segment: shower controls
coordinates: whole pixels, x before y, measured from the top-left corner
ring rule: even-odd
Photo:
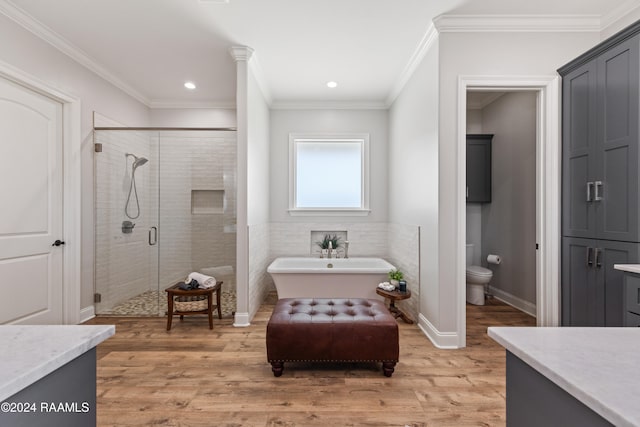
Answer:
[[[130,221],[126,220],[122,222],[122,233],[127,234],[131,234],[135,225],[136,224]]]

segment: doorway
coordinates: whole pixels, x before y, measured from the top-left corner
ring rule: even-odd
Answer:
[[[534,93],[536,98],[536,225],[536,299],[536,322],[538,326],[558,326],[560,317],[559,306],[559,270],[560,259],[559,240],[560,226],[559,219],[560,171],[559,98],[559,80],[558,76],[528,78],[506,76],[496,77],[459,77],[458,122],[458,135],[457,139],[459,180],[457,188],[458,207],[457,212],[457,267],[456,271],[457,293],[457,331],[459,347],[466,346],[466,229],[467,225],[466,210],[466,173],[467,91],[488,92],[516,92],[529,91]]]
[[[466,247],[467,277],[466,294],[467,306],[467,328],[473,326],[478,316],[469,317],[470,310],[474,313],[487,313],[493,310],[508,310],[504,303],[532,317],[528,323],[535,322],[536,308],[536,121],[537,100],[535,91],[471,91],[467,91],[467,164]],[[510,317],[497,321],[499,325],[509,325]],[[520,324],[519,317],[513,316],[514,321]]]
[[[16,295],[16,298],[7,298],[2,305],[0,323],[17,324],[77,324],[80,317],[80,155],[80,101],[17,69],[0,63],[0,131],[1,195],[5,207],[1,215],[0,246],[0,282],[6,290],[5,295]],[[30,292],[24,295],[16,294],[15,288],[28,286]]]

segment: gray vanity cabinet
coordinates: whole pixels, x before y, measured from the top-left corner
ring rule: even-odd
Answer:
[[[562,200],[563,216],[563,236],[569,236],[635,242],[640,241],[640,218],[638,210],[638,166],[640,162],[638,147],[640,66],[639,36],[637,35],[612,47],[595,58],[574,68],[563,77],[563,196]]]
[[[492,154],[491,145],[493,134],[467,134],[466,139],[466,202],[473,203],[490,203],[492,182],[491,177],[491,160]]]
[[[561,288],[562,324],[572,326],[620,326],[624,325],[623,274],[612,267],[614,263],[638,263],[640,235],[639,194],[640,59],[640,20],[558,70],[563,79],[562,88],[562,261]]]
[[[562,276],[562,326],[624,326],[624,272],[614,269],[614,264],[626,264],[636,262],[640,253],[640,243],[635,243],[565,237],[563,241]]]
[[[626,272],[624,276],[625,286],[625,326],[634,327],[640,327],[640,275],[632,273]]]

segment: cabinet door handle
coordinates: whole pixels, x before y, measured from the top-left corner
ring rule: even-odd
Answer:
[[[594,266],[593,265],[592,256],[593,248],[591,247],[587,247],[586,256],[586,263],[588,267]]]
[[[592,198],[592,189],[594,186],[594,182],[587,182],[586,193],[586,201],[589,202],[593,201]]]
[[[601,268],[602,266],[600,258],[601,257],[602,249],[600,248],[595,248],[595,260],[596,268]]]
[[[594,201],[601,201],[603,200],[602,193],[601,189],[603,188],[603,182],[601,181],[596,181],[594,182],[595,190],[595,194]]]

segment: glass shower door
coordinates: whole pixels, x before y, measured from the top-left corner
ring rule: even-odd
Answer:
[[[148,316],[164,315],[163,301],[159,286],[159,149],[159,137],[157,132],[139,131],[101,130],[95,132],[95,144],[101,144],[102,151],[94,154],[95,184],[95,309],[97,315]]]

